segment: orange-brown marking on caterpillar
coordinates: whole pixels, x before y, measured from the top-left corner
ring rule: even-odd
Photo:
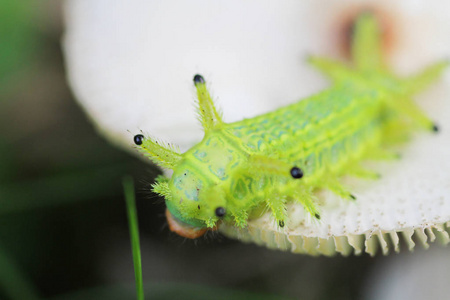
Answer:
[[[169,227],[170,230],[185,238],[194,239],[204,235],[206,233],[207,229],[205,228],[201,228],[201,229],[181,224],[172,216],[168,209],[166,209],[166,217]]]
[[[333,27],[338,38],[336,40],[339,51],[345,58],[350,59],[351,57],[351,47],[354,28],[356,20],[361,13],[368,12],[372,13],[377,19],[380,25],[382,34],[382,47],[383,57],[388,57],[395,47],[398,39],[397,36],[398,35],[397,31],[398,27],[396,24],[397,22],[393,12],[388,12],[378,7],[361,5],[350,7],[340,13],[336,19]]]

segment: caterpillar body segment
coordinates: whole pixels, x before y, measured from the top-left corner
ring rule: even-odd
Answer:
[[[410,98],[413,93],[423,89],[439,76],[446,63],[435,64],[418,75],[405,79],[398,79],[386,70],[381,57],[379,29],[375,17],[366,13],[361,15],[356,24],[352,49],[353,67],[323,58],[311,57],[308,61],[332,79],[332,87],[301,101],[266,114],[234,123],[224,123],[207,89],[205,79],[199,75],[194,76],[194,83],[197,90],[199,118],[205,131],[203,140],[183,154],[154,140],[141,136],[135,136],[135,143],[153,161],[174,171],[170,179],[158,178],[152,189],[166,198],[168,224],[172,231],[189,238],[201,236],[207,229],[214,230],[219,222],[231,223],[238,227],[245,227],[249,218],[257,217],[266,210],[270,210],[278,227],[283,229],[288,223],[286,206],[287,202],[300,202],[313,219],[320,219],[320,212],[315,203],[314,190],[320,188],[328,189],[345,199],[352,200],[357,198],[338,180],[343,174],[375,179],[380,175],[361,168],[360,163],[363,159],[390,159],[399,157],[385,150],[386,144],[399,141],[417,127],[435,131],[436,127],[417,107]]]

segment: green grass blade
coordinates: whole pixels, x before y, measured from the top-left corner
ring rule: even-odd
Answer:
[[[135,196],[133,179],[128,176],[123,179],[123,183],[128,217],[131,240],[133,259],[135,274],[137,298],[137,300],[144,300],[143,280],[142,273],[142,269],[139,237],[138,222],[135,201]]]

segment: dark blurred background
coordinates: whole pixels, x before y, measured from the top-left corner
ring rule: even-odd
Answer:
[[[149,185],[159,171],[132,156],[113,147],[97,134],[74,99],[66,82],[60,42],[63,32],[62,1],[0,0],[0,299],[134,299],[134,276],[122,184],[123,175],[131,175],[135,179],[143,256],[144,280],[148,299],[324,299],[360,299],[367,287],[366,276],[381,258],[359,257],[312,257],[270,250],[252,245],[248,245],[216,235],[194,242],[174,236],[165,226],[163,202],[149,192]]]

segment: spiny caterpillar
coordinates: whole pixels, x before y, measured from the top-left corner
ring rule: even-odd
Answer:
[[[315,219],[321,219],[314,200],[314,190],[327,189],[343,198],[352,200],[357,199],[340,183],[339,178],[344,175],[374,178],[378,175],[360,166],[362,159],[375,159],[392,158],[396,155],[385,150],[385,144],[400,141],[417,127],[432,131],[439,130],[412,101],[411,96],[427,87],[443,72],[448,63],[440,62],[429,67],[417,75],[404,79],[400,79],[391,74],[383,63],[381,52],[380,29],[374,16],[369,13],[359,15],[355,24],[351,48],[353,65],[349,66],[324,58],[310,57],[309,62],[329,77],[333,83],[332,87],[297,103],[257,117],[233,123],[224,123],[220,114],[214,105],[203,76],[195,75],[194,82],[197,91],[199,117],[205,132],[203,140],[182,155],[174,148],[140,134],[134,137],[134,142],[144,154],[161,167],[172,169],[174,173],[170,179],[160,176],[152,186],[153,191],[165,197],[167,219],[171,230],[186,238],[196,238],[217,227],[218,222],[227,222],[239,227],[245,227],[249,219],[269,208],[279,228],[284,227],[287,220],[286,202],[291,201],[301,203],[306,211]]]

